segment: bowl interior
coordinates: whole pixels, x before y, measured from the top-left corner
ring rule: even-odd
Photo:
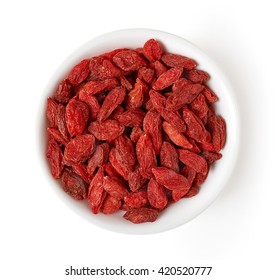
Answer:
[[[213,61],[203,52],[197,47],[183,38],[162,31],[145,29],[129,29],[108,33],[93,39],[83,45],[72,53],[59,67],[53,75],[48,84],[42,96],[41,107],[39,110],[39,139],[38,139],[44,173],[53,190],[68,207],[90,222],[96,225],[109,230],[129,234],[147,234],[165,231],[179,226],[191,220],[197,216],[211,204],[226,185],[234,167],[238,151],[238,115],[236,106],[231,87],[226,77]],[[121,211],[115,214],[109,215],[100,214],[96,215],[92,214],[87,203],[76,201],[63,192],[63,190],[58,186],[58,182],[52,178],[49,169],[45,156],[47,135],[46,130],[46,120],[45,113],[47,96],[52,96],[59,83],[67,74],[72,67],[82,59],[91,57],[118,48],[133,48],[142,47],[144,42],[151,38],[155,38],[164,45],[166,51],[184,55],[194,59],[198,64],[198,68],[206,71],[210,74],[211,78],[208,84],[218,96],[219,100],[216,105],[216,111],[223,116],[226,121],[227,129],[227,139],[225,147],[222,151],[223,157],[212,166],[207,179],[201,187],[199,194],[192,198],[187,199],[183,199],[164,210],[159,217],[156,222],[135,225],[123,219]]]

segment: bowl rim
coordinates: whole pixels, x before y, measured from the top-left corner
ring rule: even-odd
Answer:
[[[53,73],[45,87],[38,106],[37,129],[37,144],[39,161],[41,162],[41,156],[44,157],[44,164],[41,164],[43,171],[54,191],[71,210],[92,224],[103,229],[114,232],[126,234],[133,234],[135,235],[159,233],[177,228],[195,219],[213,203],[225,188],[234,171],[235,164],[238,158],[239,149],[240,143],[239,139],[240,131],[238,106],[232,86],[224,73],[216,63],[203,51],[196,45],[180,36],[164,31],[154,29],[140,28],[134,28],[130,29],[122,29],[109,32],[103,34],[95,37],[89,40],[74,50],[64,59]],[[119,215],[113,214],[113,220],[103,214],[95,215],[89,212],[90,218],[83,212],[87,211],[87,206],[78,209],[77,205],[79,202],[73,200],[60,189],[62,188],[56,188],[57,182],[51,176],[45,155],[47,142],[45,137],[46,123],[45,113],[46,109],[46,101],[48,96],[51,96],[50,92],[53,93],[64,74],[68,73],[69,65],[73,66],[83,58],[87,57],[87,48],[100,41],[102,44],[106,41],[118,40],[122,37],[133,38],[139,37],[156,38],[162,41],[165,38],[177,41],[180,45],[181,43],[193,53],[197,54],[213,69],[213,73],[219,73],[220,87],[224,89],[224,96],[227,100],[234,122],[230,123],[235,127],[230,131],[234,134],[231,140],[231,163],[228,164],[229,171],[224,174],[223,186],[205,203],[204,207],[196,208],[196,212],[187,220],[178,219],[173,223],[162,225],[162,216],[154,223],[149,223],[134,225],[128,221],[127,223]],[[101,51],[91,56],[106,52]],[[166,48],[168,42],[164,42]],[[106,49],[114,49],[112,46]],[[228,125],[227,127],[227,139],[228,137]],[[106,221],[101,221],[100,219],[106,219]],[[116,222],[120,220],[119,225]],[[197,68],[200,69],[200,64]]]

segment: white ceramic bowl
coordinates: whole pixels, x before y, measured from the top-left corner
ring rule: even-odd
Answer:
[[[70,209],[77,213],[86,220],[93,224],[112,231],[128,234],[148,234],[160,232],[175,228],[188,222],[197,216],[213,202],[226,185],[229,178],[233,170],[237,156],[239,143],[239,134],[238,115],[231,87],[226,77],[212,60],[203,52],[197,47],[183,38],[161,31],[146,29],[127,29],[108,33],[93,39],[84,44],[72,53],[60,66],[53,75],[48,84],[42,97],[39,119],[41,120],[39,124],[39,147],[41,154],[41,164],[50,188],[59,196],[61,201],[67,204]],[[67,195],[59,186],[56,180],[51,177],[48,164],[45,158],[46,144],[46,121],[45,117],[46,101],[47,97],[52,95],[60,81],[67,75],[69,70],[82,59],[91,57],[118,48],[133,48],[142,47],[144,42],[151,38],[155,38],[163,44],[168,52],[182,54],[194,59],[198,64],[197,68],[205,70],[210,74],[211,78],[208,84],[216,93],[219,97],[219,101],[216,105],[216,111],[225,118],[227,125],[227,142],[222,152],[223,156],[215,165],[211,170],[198,195],[192,198],[187,199],[183,199],[167,208],[158,218],[155,223],[133,224],[121,217],[124,212],[108,215],[99,214],[97,215],[92,214],[87,204],[88,203],[76,201]],[[68,215],[72,214],[68,211]]]

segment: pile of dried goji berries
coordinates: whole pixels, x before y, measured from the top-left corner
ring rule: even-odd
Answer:
[[[47,157],[53,177],[61,180],[64,191],[77,200],[87,199],[93,213],[111,214],[119,210],[126,211],[123,217],[133,223],[152,222],[156,220],[160,212],[173,202],[196,195],[201,184],[205,181],[211,164],[222,156],[219,152],[224,147],[226,136],[226,127],[224,119],[215,113],[213,105],[218,99],[216,95],[206,84],[210,76],[205,71],[196,69],[197,63],[192,59],[178,54],[166,53],[158,41],[151,39],[144,44],[143,48],[131,49],[118,49],[98,56],[83,60],[72,69],[64,80],[59,85],[55,93],[47,99],[48,139]]]

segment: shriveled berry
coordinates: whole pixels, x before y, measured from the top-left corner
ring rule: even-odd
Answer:
[[[79,135],[72,139],[66,146],[64,152],[64,159],[67,165],[77,164],[82,163],[89,159],[91,155],[94,151],[95,145],[95,138],[94,136],[89,134],[84,134],[86,135]]]
[[[124,168],[129,172],[131,172],[135,169],[134,168],[136,162],[136,158],[135,149],[133,145],[131,140],[125,135],[122,135],[115,139],[116,158],[120,165],[125,167]]]
[[[125,88],[121,86],[119,86],[110,91],[106,96],[102,105],[98,113],[97,118],[98,121],[101,122],[107,119],[118,105],[122,103],[125,97]]]
[[[180,132],[176,129],[169,123],[165,121],[163,123],[163,129],[164,131],[168,136],[172,142],[176,145],[184,148],[191,149],[193,146],[188,140],[183,133]]]
[[[124,126],[117,121],[115,120],[108,119],[105,121],[101,122],[101,123],[96,121],[91,123],[88,127],[88,131],[94,135],[98,140],[107,141],[112,141],[122,134],[123,134],[124,130]]]
[[[103,166],[102,165],[103,163],[107,161],[109,154],[109,145],[106,143],[102,143],[96,147],[96,149],[92,156],[89,158],[87,166],[87,170],[89,174],[93,174],[97,167]]]
[[[192,102],[204,88],[202,85],[198,84],[188,84],[183,86],[181,90],[173,92],[168,98],[166,101],[166,109],[173,111],[179,110],[179,109],[183,108],[183,106]]]
[[[98,80],[103,80],[116,77],[119,77],[124,74],[123,73],[121,69],[116,66],[113,62],[108,59],[99,56],[97,57],[92,57],[90,60],[89,66],[91,71],[91,77],[95,80],[100,79]]]
[[[195,68],[197,65],[195,61],[190,58],[186,57],[182,55],[177,54],[165,53],[167,54],[163,54],[162,58],[161,58],[164,63],[168,66],[173,67],[182,67],[189,70]]]
[[[132,50],[124,50],[117,53],[113,56],[113,62],[120,68],[125,71],[133,71],[137,70],[141,67],[146,65],[146,62],[136,51]]]
[[[120,114],[117,118],[118,121],[125,126],[133,127],[138,126],[142,126],[144,117],[145,117],[145,112],[142,110],[138,108],[136,109],[130,109]]]
[[[211,133],[212,137],[212,141],[215,151],[218,152],[224,147],[226,140],[226,125],[225,121],[221,116],[217,115],[214,115],[210,117],[207,122],[207,126],[209,129]]]
[[[152,86],[154,90],[162,90],[170,86],[179,79],[182,73],[182,69],[180,68],[170,68],[170,69],[160,75],[156,81],[154,82]]]
[[[143,123],[143,128],[144,132],[148,134],[150,137],[152,141],[153,147],[156,155],[158,155],[159,154],[162,143],[162,122],[161,117],[159,113],[153,110],[152,111],[148,111],[144,118]]]
[[[185,76],[194,83],[206,83],[209,79],[210,78],[208,73],[202,70],[197,69],[193,69],[185,72]]]
[[[197,142],[202,143],[206,143],[210,142],[211,138],[211,136],[209,132],[208,132],[200,119],[190,110],[186,107],[184,107],[183,110],[183,118],[187,126],[187,131],[186,129],[185,134],[197,141]]]
[[[164,209],[167,206],[168,200],[164,187],[159,184],[152,178],[151,178],[148,184],[148,186],[147,193],[149,202],[153,208],[160,210]]]
[[[65,117],[68,130],[71,137],[78,135],[80,135],[84,130],[87,124],[89,116],[89,109],[86,103],[76,99],[71,99],[67,105],[65,109]]]
[[[157,218],[159,213],[157,210],[148,208],[138,208],[136,209],[132,209],[126,212],[123,217],[127,220],[135,224],[137,224],[147,222],[154,222]]]
[[[128,194],[127,188],[116,178],[112,178],[108,176],[105,176],[103,179],[103,187],[105,190],[107,192],[112,196],[120,200],[125,198],[124,197]]]
[[[187,179],[187,178],[182,175],[177,173],[171,169],[166,167],[154,167],[156,168],[152,168],[152,172],[154,175],[156,181],[160,184],[166,187],[167,189],[172,190],[176,189],[185,190],[189,191],[188,190],[190,187],[190,185]]]
[[[179,166],[178,153],[174,145],[166,141],[165,140],[162,144],[160,152],[160,164],[165,167],[167,167],[173,170],[178,173],[179,171]]]
[[[108,194],[107,195],[104,200],[102,204],[101,209],[103,214],[111,214],[117,212],[120,208],[122,204],[121,200],[114,197]]]
[[[101,206],[106,195],[106,192],[103,187],[103,181],[104,175],[103,168],[99,168],[96,174],[93,178],[90,184],[89,188],[88,197],[88,201],[90,205],[91,209],[94,214],[97,214],[100,210]]]
[[[126,95],[125,102],[127,108],[131,109],[140,108],[142,105],[144,100],[144,96],[148,91],[148,87],[143,81],[138,78],[137,78],[133,89]]]
[[[149,39],[151,40],[146,41],[143,47],[143,53],[146,58],[151,62],[153,62],[160,59],[162,57],[163,51],[163,50],[159,42],[154,39]]]
[[[152,142],[149,136],[145,133],[139,139],[136,145],[136,153],[140,171],[141,176],[145,178],[151,178],[152,176],[152,168],[157,166],[157,162],[156,157]]]
[[[68,168],[65,168],[63,172],[61,177],[62,185],[63,190],[76,200],[83,200],[87,198],[87,194],[88,190],[87,184],[83,181],[81,177]]]
[[[143,207],[147,205],[148,201],[147,191],[145,190],[140,190],[142,191],[133,192],[129,193],[124,199],[125,204],[133,208],[139,208]]]
[[[90,73],[89,65],[89,61],[90,60],[87,59],[83,60],[72,69],[68,75],[67,78],[69,82],[72,86],[76,86],[78,85],[86,79]]]
[[[62,103],[66,103],[70,100],[72,96],[71,87],[67,79],[63,79],[65,80],[61,81],[54,95],[54,99],[58,102]]]
[[[59,145],[54,139],[50,139],[48,143],[48,147],[47,149],[46,156],[48,160],[49,163],[52,176],[56,179],[60,178],[61,172],[62,174],[63,164],[63,155],[61,149]]]
[[[196,172],[200,173],[205,174],[208,172],[208,165],[205,159],[199,155],[190,151],[184,149],[180,149],[179,151],[178,149],[179,157],[180,161],[181,161],[185,164],[193,168]]]

